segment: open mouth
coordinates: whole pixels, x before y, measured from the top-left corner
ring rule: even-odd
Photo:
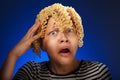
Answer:
[[[66,57],[70,55],[70,49],[69,48],[66,48],[62,49],[59,51],[60,55]]]
[[[67,48],[63,49],[62,50],[61,48],[60,53],[69,53],[71,51]]]

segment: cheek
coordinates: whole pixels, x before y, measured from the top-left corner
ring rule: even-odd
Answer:
[[[73,49],[76,50],[78,46],[78,40],[74,40],[74,42],[72,42]]]
[[[56,46],[56,42],[55,44],[56,41],[53,39],[52,39],[46,38],[48,39],[44,39],[43,42],[43,46],[46,52],[47,51],[48,52],[53,50]]]
[[[78,46],[78,40],[77,36],[73,36],[75,37],[70,37],[69,39],[71,43],[71,44],[75,46],[75,45]]]
[[[78,41],[79,40],[75,39],[73,41],[72,39],[71,46],[72,50],[74,54],[76,53],[78,46]]]

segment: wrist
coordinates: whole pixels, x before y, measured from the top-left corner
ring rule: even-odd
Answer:
[[[19,56],[18,56],[16,52],[12,51],[10,53],[9,51],[8,57],[13,59],[17,60]]]

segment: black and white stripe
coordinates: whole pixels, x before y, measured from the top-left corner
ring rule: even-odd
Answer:
[[[19,69],[14,78],[14,80],[111,80],[111,76],[109,71],[106,65],[102,63],[97,62],[85,61],[87,60],[82,60],[78,69],[73,72],[70,73],[65,75],[61,75],[53,73],[49,68],[47,64],[48,64],[47,60],[46,62],[36,63],[32,61],[31,61],[27,63],[22,67]]]

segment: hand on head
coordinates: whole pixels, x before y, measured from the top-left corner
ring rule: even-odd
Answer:
[[[40,21],[36,21],[34,25],[30,28],[26,34],[20,41],[12,50],[13,54],[14,52],[16,56],[20,56],[25,53],[28,49],[30,49],[33,42],[34,41],[39,38],[40,38],[40,37],[42,34],[42,32],[39,33],[35,35],[34,34],[36,31],[41,25]]]

